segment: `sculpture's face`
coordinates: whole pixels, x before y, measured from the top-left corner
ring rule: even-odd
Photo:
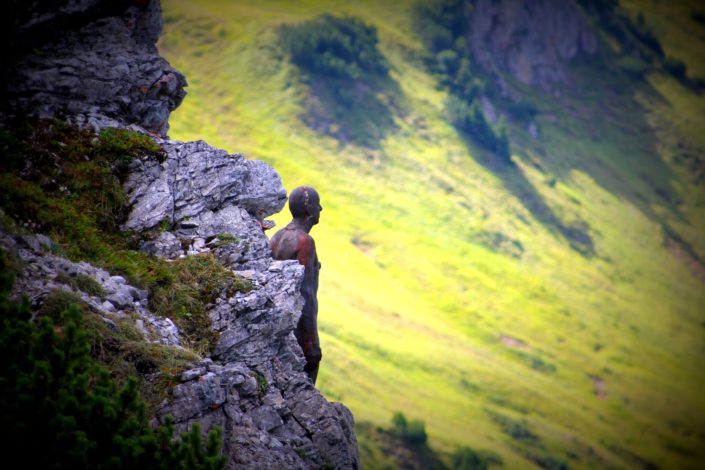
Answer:
[[[307,209],[308,214],[314,225],[318,223],[320,219],[320,214],[323,209],[318,196],[316,193],[315,197],[310,198],[309,203]]]

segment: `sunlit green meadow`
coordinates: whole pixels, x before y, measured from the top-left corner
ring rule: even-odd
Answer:
[[[705,191],[689,182],[687,173],[668,157],[684,138],[702,154],[703,101],[670,77],[653,74],[650,88],[636,87],[649,114],[635,116],[617,109],[614,119],[627,123],[611,132],[605,119],[581,120],[550,101],[541,106],[539,141],[534,141],[521,129],[512,129],[514,170],[492,173],[443,116],[444,93],[417,58],[422,46],[411,29],[410,2],[256,2],[164,0],[165,27],[159,50],[189,80],[188,96],[171,117],[171,139],[199,140],[270,163],[280,174],[287,190],[306,183],[320,191],[324,211],[313,232],[322,264],[318,314],[324,358],[317,387],[331,400],[346,403],[357,420],[387,426],[395,410],[425,422],[432,448],[447,453],[462,445],[497,453],[506,468],[540,468],[536,456],[553,455],[571,468],[642,468],[650,462],[663,468],[696,468],[705,458],[705,369],[705,281],[663,241],[665,221],[704,258]],[[380,44],[404,99],[394,116],[396,126],[374,149],[347,145],[308,129],[300,120],[308,90],[277,43],[277,26],[310,18],[324,12],[354,15],[377,27]],[[594,255],[582,255],[554,228],[538,219],[515,188],[532,191],[564,225],[584,221],[594,242]],[[521,245],[523,252],[495,248],[482,241],[487,233],[499,233]],[[677,209],[657,198],[654,187],[667,185],[682,201]],[[501,425],[503,418],[529,430],[536,438],[519,439]],[[652,132],[669,115],[688,117]],[[273,218],[281,228],[290,218],[286,210]],[[654,100],[649,90],[664,96]]]

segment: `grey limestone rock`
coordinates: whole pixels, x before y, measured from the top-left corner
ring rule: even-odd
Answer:
[[[180,240],[172,233],[167,231],[163,231],[154,240],[143,240],[140,244],[140,250],[152,255],[155,256],[167,259],[174,259],[183,254],[183,250]]]
[[[226,244],[215,250],[220,261],[236,270],[254,266],[263,269],[271,258],[268,242],[262,226],[262,219],[281,210],[286,200],[286,192],[277,173],[264,162],[246,160],[243,156],[212,147],[203,141],[191,142],[161,141],[167,157],[162,163],[155,158],[135,161],[125,187],[128,199],[132,207],[124,228],[129,230],[140,231],[153,228],[165,221],[172,227],[173,234],[162,234],[156,240],[145,242],[141,249],[158,256],[172,259],[180,255],[181,246],[176,238],[188,240],[191,254],[206,251],[205,245],[196,239],[209,240],[224,234],[237,241]]]
[[[47,8],[44,13],[36,13],[16,30],[17,48],[25,53],[14,58],[8,68],[5,90],[11,108],[33,112],[42,116],[86,114],[101,115],[118,120],[124,125],[136,124],[153,133],[163,136],[167,134],[169,113],[179,105],[185,95],[186,79],[159,55],[155,45],[161,30],[161,12],[158,0],[139,2],[100,0],[67,1],[63,7]]]
[[[163,163],[153,159],[136,162],[126,185],[129,200],[133,207],[125,227],[132,230],[141,230],[154,227],[164,220],[188,233],[206,237],[225,232],[252,232],[248,224],[261,230],[258,221],[281,210],[286,200],[286,192],[277,173],[264,162],[246,160],[243,156],[212,147],[203,141],[187,142],[164,141],[163,146],[167,156]],[[251,217],[246,217],[243,211]]]
[[[332,468],[349,469],[359,468],[353,417],[343,405],[329,402],[317,391],[303,372],[304,359],[292,332],[301,312],[303,300],[299,290],[304,268],[294,261],[270,261],[270,268],[248,273],[255,287],[253,291],[220,302],[211,312],[214,327],[220,332],[220,340],[213,354],[213,364],[197,367],[184,373],[173,402],[163,404],[158,416],[172,415],[178,428],[187,430],[194,421],[203,422],[204,416],[215,423],[224,420],[224,445],[231,458],[228,468],[319,468],[329,464]],[[206,372],[220,366],[219,373]],[[221,377],[219,383],[212,375]]]

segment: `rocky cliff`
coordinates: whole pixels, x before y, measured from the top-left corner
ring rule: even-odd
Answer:
[[[250,282],[252,289],[231,294],[224,288],[209,306],[208,315],[218,338],[210,354],[181,372],[170,398],[158,404],[155,422],[171,415],[180,431],[199,421],[205,433],[214,426],[222,427],[229,468],[328,468],[359,469],[353,417],[345,405],[327,402],[302,372],[305,359],[292,333],[304,305],[299,290],[304,268],[294,261],[273,262],[269,251],[264,218],[281,210],[287,198],[279,176],[267,164],[231,154],[202,142],[178,142],[167,139],[168,115],[184,98],[185,78],[158,55],[155,44],[160,32],[161,16],[158,1],[111,2],[98,0],[66,1],[63,6],[28,12],[14,26],[15,38],[26,38],[32,47],[15,50],[4,88],[3,116],[23,111],[44,116],[62,115],[75,124],[98,131],[108,127],[129,128],[152,136],[164,152],[161,158],[146,156],[130,163],[124,185],[128,211],[121,229],[135,234],[140,251],[170,261],[209,252],[223,265]],[[150,312],[149,292],[130,284],[125,278],[85,262],[75,262],[58,255],[49,236],[26,231],[0,234],[0,247],[22,261],[14,296],[27,295],[37,310],[54,289],[71,290],[107,323],[131,320],[148,341],[182,348],[182,333],[173,321]],[[72,279],[89,277],[100,285],[100,289],[84,289]]]
[[[169,113],[179,105],[185,95],[186,82],[182,74],[175,70],[158,54],[155,44],[161,32],[162,21],[159,3],[154,1],[104,0],[74,0],[55,2],[46,0],[17,6],[15,25],[11,25],[14,35],[8,40],[12,50],[9,57],[3,57],[4,61],[11,64],[4,77],[5,99],[10,109],[21,109],[34,112],[42,116],[67,115],[98,115],[114,119],[122,124],[135,124],[150,132],[163,136],[167,134]]]

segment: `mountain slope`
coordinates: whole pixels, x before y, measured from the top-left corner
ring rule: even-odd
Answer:
[[[313,232],[323,265],[319,295],[321,340],[324,354],[318,386],[328,397],[346,402],[358,420],[386,424],[395,410],[425,421],[432,447],[448,452],[461,445],[496,452],[508,469],[565,464],[572,468],[697,467],[705,437],[705,405],[698,394],[705,381],[699,361],[703,346],[705,196],[702,184],[695,179],[705,147],[700,127],[705,107],[702,95],[657,69],[638,80],[622,75],[614,82],[590,62],[570,65],[582,81],[560,99],[528,86],[516,85],[537,109],[538,138],[516,122],[509,121],[514,166],[498,167],[448,123],[444,108],[447,94],[423,63],[424,49],[412,26],[413,4],[394,2],[343,2],[333,7],[324,3],[192,1],[163,1],[166,24],[159,51],[189,79],[188,97],[170,119],[172,139],[206,139],[215,145],[269,162],[282,176],[286,189],[309,183],[322,194],[323,219]],[[393,86],[379,95],[393,122],[375,145],[356,145],[314,130],[303,122],[310,89],[279,43],[278,26],[304,21],[325,12],[355,16],[376,27],[381,51],[390,64]],[[641,11],[669,54],[687,62],[690,73],[699,73],[695,51],[702,50],[703,26],[690,17],[694,7],[660,11],[628,2],[629,15]],[[670,45],[666,39],[682,23],[700,35]],[[288,213],[276,216],[279,228],[288,221]]]

